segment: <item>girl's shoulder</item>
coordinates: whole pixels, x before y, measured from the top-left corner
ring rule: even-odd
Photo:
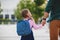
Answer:
[[[29,20],[29,22],[32,26],[33,22],[34,24],[33,20]]]
[[[29,21],[32,22],[31,18]]]

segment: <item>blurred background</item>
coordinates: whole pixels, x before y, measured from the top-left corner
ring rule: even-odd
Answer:
[[[21,10],[25,8],[28,8],[31,12],[34,18],[36,23],[40,23],[41,21],[41,19],[43,15],[46,5],[48,1],[49,0],[0,0],[0,40],[20,40],[20,36],[17,35],[16,30],[16,26],[17,20],[21,20],[22,18],[20,14]],[[42,28],[37,30],[32,29],[34,34],[35,40],[49,40],[50,39],[49,36],[49,23],[45,23],[47,24]],[[47,20],[48,20],[48,19],[47,18]]]

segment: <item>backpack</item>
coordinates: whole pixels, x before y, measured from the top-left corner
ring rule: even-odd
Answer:
[[[17,24],[17,33],[20,37],[21,36],[29,35],[31,32],[29,21],[30,20],[20,20],[22,21],[18,21]]]

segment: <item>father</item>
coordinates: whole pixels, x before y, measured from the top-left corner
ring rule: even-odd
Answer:
[[[49,15],[50,14],[49,22],[50,24],[50,40],[58,40],[58,35],[60,27],[60,0],[49,0],[46,7],[42,21],[42,25],[44,25],[46,23],[46,19]]]

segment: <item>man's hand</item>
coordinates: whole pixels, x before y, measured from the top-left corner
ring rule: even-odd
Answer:
[[[46,23],[46,19],[49,15],[49,13],[48,12],[44,12],[44,14],[41,24],[44,26]]]
[[[46,20],[42,20],[41,24],[42,24],[43,27],[46,23]]]

